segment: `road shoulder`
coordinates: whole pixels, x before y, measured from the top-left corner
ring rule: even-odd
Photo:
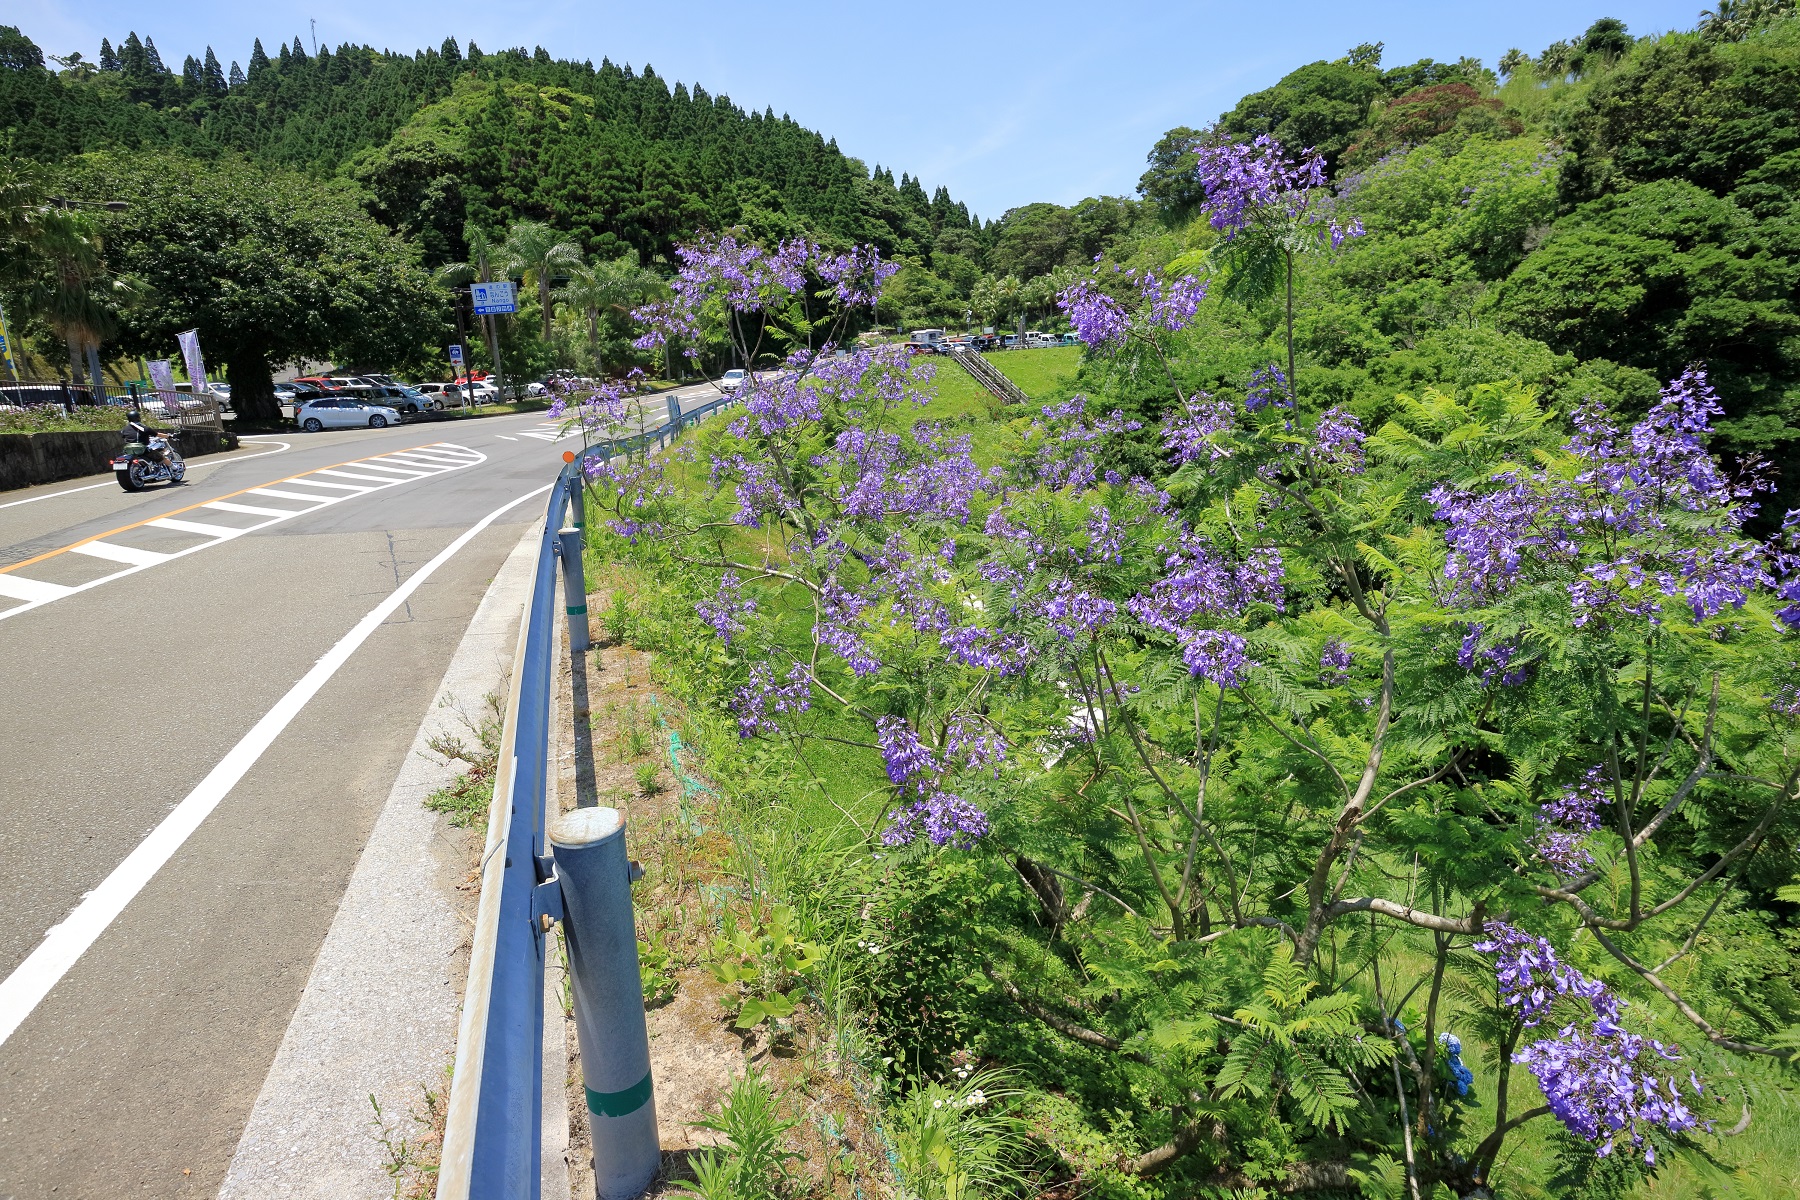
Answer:
[[[466,733],[464,713],[477,718],[486,695],[503,690],[516,645],[518,623],[531,587],[535,524],[512,551],[487,590],[443,678],[360,858],[234,1154],[219,1195],[230,1200],[386,1198],[395,1189],[371,1096],[395,1131],[416,1135],[408,1116],[420,1106],[423,1088],[443,1089],[454,1050],[466,964],[470,901],[458,890],[469,870],[465,835],[424,807],[425,798],[452,780],[456,770],[427,747],[436,735]]]

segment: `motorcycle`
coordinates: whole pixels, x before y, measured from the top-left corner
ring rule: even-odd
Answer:
[[[141,492],[148,484],[164,482],[179,484],[185,477],[185,462],[169,438],[154,436],[146,443],[129,443],[122,454],[111,463],[120,487],[127,492]],[[161,451],[161,460],[151,456],[151,451]]]

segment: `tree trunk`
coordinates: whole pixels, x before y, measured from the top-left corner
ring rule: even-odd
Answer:
[[[99,356],[99,349],[97,343],[89,342],[86,346],[87,367],[90,381],[90,397],[96,403],[103,403],[106,399],[102,367]]]
[[[71,384],[79,386],[84,372],[82,346],[82,341],[78,335],[72,333],[65,336],[65,341],[67,350]]]
[[[542,313],[543,337],[546,344],[550,343],[552,331],[552,314],[549,282],[547,273],[540,271],[538,275],[538,291]]]
[[[240,425],[278,426],[282,419],[279,404],[274,393],[271,371],[266,358],[260,351],[244,350],[227,358],[227,380],[232,390],[232,405]]]

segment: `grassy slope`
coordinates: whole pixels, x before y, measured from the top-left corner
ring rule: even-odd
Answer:
[[[752,835],[768,873],[790,882],[817,882],[824,861],[849,862],[886,801],[885,775],[876,750],[812,739],[800,745],[738,744],[714,742],[715,752],[755,755],[764,769],[782,777],[784,805],[763,809],[763,826]],[[1800,1184],[1795,1147],[1800,1147],[1800,1104],[1764,1086],[1753,1124],[1743,1136],[1727,1139],[1700,1137],[1703,1152],[1732,1175],[1737,1191],[1721,1191],[1700,1154],[1665,1155],[1659,1176],[1618,1193],[1653,1200],[1709,1195],[1784,1195],[1781,1185]],[[948,421],[974,435],[977,458],[990,462],[1016,444],[1017,430],[1032,413],[1002,406],[953,363],[939,361],[931,388],[936,397],[919,415],[920,419]],[[1513,1132],[1495,1175],[1501,1196],[1537,1198],[1557,1194],[1559,1174],[1587,1153],[1551,1119],[1540,1118]],[[1063,399],[1072,393],[1081,355],[1079,347],[992,354],[989,359],[1040,403]],[[1464,1149],[1473,1149],[1491,1120],[1495,1069],[1472,1043],[1465,1058],[1474,1073],[1478,1106],[1470,1115]],[[804,645],[811,611],[789,592],[763,587],[758,590],[765,612],[781,612],[790,644]],[[870,739],[865,725],[831,713],[829,701],[812,710],[813,731],[861,743]],[[1543,1102],[1534,1078],[1522,1068],[1514,1068],[1509,1108],[1515,1115]],[[697,463],[671,464],[671,478],[686,488],[703,486],[706,470]],[[1720,1105],[1700,1112],[1724,1130],[1737,1121],[1737,1107]],[[1657,1032],[1679,1042],[1693,1042],[1686,1031],[1667,1024]],[[1450,1014],[1440,1027],[1458,1030],[1452,1000],[1444,999]],[[739,536],[758,545],[752,556],[764,549],[754,531]]]

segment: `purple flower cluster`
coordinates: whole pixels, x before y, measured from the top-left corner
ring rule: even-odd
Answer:
[[[1236,414],[1232,404],[1222,400],[1215,400],[1202,391],[1183,403],[1183,413],[1170,417],[1164,429],[1163,444],[1179,465],[1205,460],[1209,462],[1231,457],[1231,450],[1220,443],[1220,435],[1232,432],[1236,426]]]
[[[1082,279],[1063,290],[1057,297],[1059,308],[1067,315],[1080,341],[1093,347],[1124,343],[1130,328],[1130,316],[1114,298],[1101,290],[1092,280]]]
[[[1316,427],[1314,444],[1308,455],[1317,464],[1350,475],[1361,474],[1364,464],[1364,444],[1366,437],[1357,418],[1341,408],[1333,407],[1321,414]]]
[[[714,600],[700,602],[695,605],[696,611],[703,621],[710,625],[725,643],[730,644],[734,636],[744,631],[746,627],[739,618],[755,613],[757,606],[755,599],[742,596],[740,580],[735,572],[727,570],[722,577]]]
[[[1197,163],[1195,175],[1205,195],[1204,207],[1213,228],[1232,237],[1257,221],[1268,210],[1292,217],[1303,215],[1307,206],[1306,192],[1326,184],[1325,162],[1316,152],[1308,151],[1296,159],[1288,154],[1277,139],[1264,134],[1248,143],[1202,143],[1196,147]]]
[[[1113,602],[1076,587],[1067,579],[1057,581],[1043,605],[1043,612],[1052,629],[1061,637],[1072,642],[1093,636],[1115,620],[1118,610]]]
[[[1517,1010],[1522,1024],[1532,1028],[1540,1024],[1561,996],[1585,1001],[1594,1014],[1596,1031],[1606,1035],[1617,1031],[1621,1003],[1603,982],[1589,980],[1576,969],[1560,961],[1549,941],[1499,921],[1486,923],[1487,940],[1474,944],[1475,950],[1496,956],[1496,973],[1504,1004]]]
[[[889,813],[890,823],[881,836],[882,843],[891,847],[910,844],[922,833],[935,846],[950,845],[958,849],[972,849],[976,841],[990,831],[987,815],[956,794],[944,792],[935,792]]]
[[[731,708],[737,719],[739,738],[748,738],[762,734],[777,734],[780,729],[774,718],[779,715],[805,712],[811,707],[811,675],[804,663],[795,663],[790,669],[784,683],[777,684],[772,668],[765,662],[751,665],[748,682],[736,691]]]
[[[1498,678],[1502,687],[1512,687],[1522,685],[1529,678],[1529,665],[1525,663],[1514,664],[1519,654],[1519,646],[1512,642],[1501,642],[1484,647],[1480,644],[1484,626],[1473,622],[1469,627],[1460,645],[1456,659],[1458,666],[1465,670],[1481,669],[1481,683],[1486,684]]]
[[[1099,267],[1059,292],[1056,303],[1068,317],[1078,337],[1091,348],[1123,344],[1135,328],[1146,333],[1157,330],[1176,333],[1192,323],[1208,286],[1190,274],[1167,283],[1152,271],[1122,270],[1116,264],[1112,271],[1120,277],[1120,286],[1128,282],[1136,285],[1138,295],[1130,309],[1099,285]]]
[[[1005,739],[967,714],[956,714],[947,725],[944,751],[941,757],[926,746],[906,721],[889,715],[877,719],[876,734],[889,778],[906,802],[888,814],[890,822],[881,839],[892,847],[913,842],[922,832],[934,845],[968,849],[989,830],[987,816],[961,797],[942,789],[943,777],[957,767],[996,771],[1005,756]]]
[[[1540,806],[1534,847],[1539,857],[1563,877],[1574,877],[1593,865],[1593,856],[1584,844],[1586,835],[1600,827],[1599,810],[1607,801],[1603,768],[1597,765],[1590,768],[1579,782],[1567,788],[1554,799]]]
[[[836,295],[840,302],[853,307],[872,306],[879,294],[882,284],[899,269],[899,264],[882,260],[878,249],[872,245],[856,246],[846,253],[833,256],[819,256],[814,267],[821,279],[834,285]]]
[[[1319,681],[1322,686],[1338,686],[1348,681],[1352,659],[1352,654],[1347,643],[1339,638],[1326,641],[1320,656],[1320,674]]]
[[[1553,1113],[1572,1133],[1597,1146],[1598,1157],[1610,1154],[1621,1135],[1644,1150],[1646,1163],[1655,1163],[1655,1143],[1647,1143],[1647,1129],[1660,1128],[1674,1134],[1693,1129],[1701,1123],[1684,1098],[1681,1087],[1661,1063],[1681,1061],[1678,1055],[1659,1041],[1623,1031],[1605,1035],[1585,1033],[1569,1025],[1554,1038],[1539,1041],[1514,1055],[1514,1061],[1528,1068],[1537,1079]],[[1696,1098],[1704,1093],[1696,1073],[1688,1072],[1688,1085]]]
[[[1596,1145],[1598,1156],[1609,1154],[1622,1134],[1635,1146],[1644,1146],[1648,1129],[1658,1128],[1680,1134],[1700,1123],[1683,1099],[1679,1085],[1657,1063],[1680,1061],[1673,1048],[1629,1032],[1619,1025],[1623,1005],[1608,988],[1559,960],[1548,941],[1503,923],[1491,922],[1486,925],[1487,940],[1475,944],[1474,949],[1496,956],[1496,975],[1504,1004],[1517,1009],[1526,1027],[1537,1027],[1561,998],[1584,1001],[1593,1019],[1568,1022],[1555,1036],[1533,1043],[1512,1057],[1536,1076],[1552,1111],[1571,1132]],[[1695,1097],[1704,1093],[1696,1074],[1689,1072],[1687,1081]],[[1646,1148],[1646,1161],[1654,1163],[1654,1146]]]
[[[1576,627],[1630,616],[1658,623],[1663,600],[1678,599],[1698,623],[1745,603],[1755,589],[1773,584],[1764,549],[1738,535],[1762,481],[1727,479],[1701,441],[1719,407],[1703,371],[1691,369],[1665,388],[1656,407],[1623,435],[1598,405],[1585,406],[1575,416],[1576,433],[1564,447],[1578,462],[1572,480],[1544,470],[1528,476],[1513,470],[1493,477],[1499,488],[1480,494],[1440,487],[1428,496],[1443,521],[1450,550],[1445,569],[1452,601],[1488,603],[1524,579],[1562,578]],[[1605,557],[1584,561],[1584,545],[1606,546]]]
[[[1258,368],[1252,373],[1246,393],[1245,408],[1247,412],[1254,412],[1272,403],[1280,407],[1293,407],[1285,373],[1276,364],[1272,363]]]

